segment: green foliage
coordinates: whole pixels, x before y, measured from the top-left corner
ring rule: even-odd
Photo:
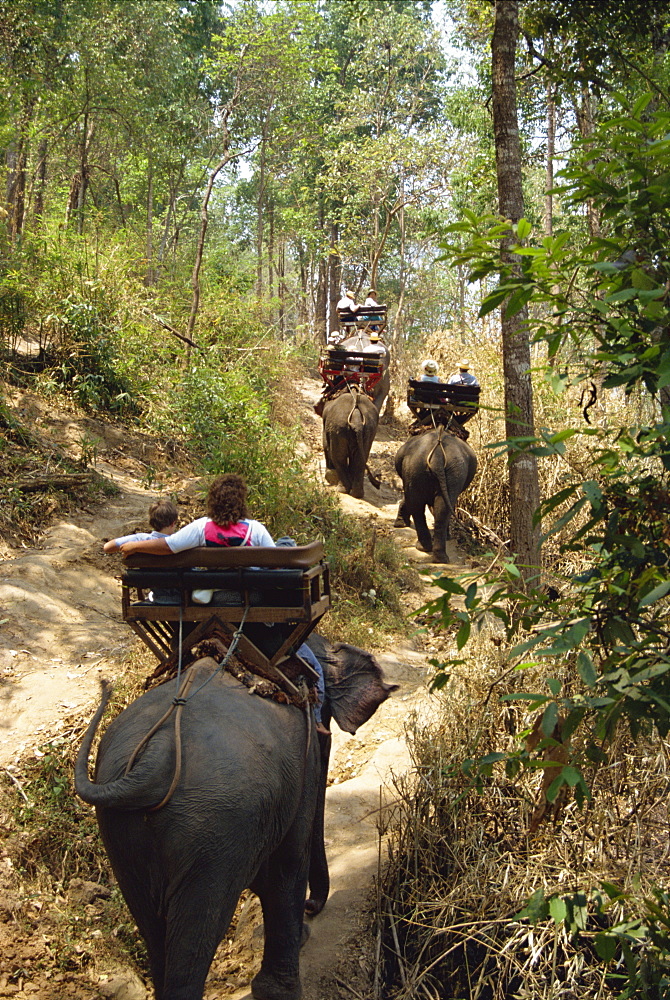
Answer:
[[[432,605],[448,628],[458,624],[458,646],[463,647],[471,629],[492,614],[503,624],[508,640],[516,643],[508,655],[518,670],[527,656],[558,672],[551,692],[523,695],[530,709],[542,710],[542,730],[548,739],[560,720],[561,741],[572,757],[548,791],[554,798],[563,782],[573,786],[582,802],[587,797],[582,772],[586,763],[603,761],[603,748],[622,719],[626,721],[634,738],[653,727],[664,737],[670,730],[670,653],[667,624],[670,583],[670,550],[665,515],[669,499],[666,474],[670,471],[670,408],[665,390],[670,381],[670,309],[668,298],[670,214],[668,208],[667,137],[670,115],[662,110],[648,114],[648,95],[626,114],[607,123],[593,135],[593,143],[574,156],[565,172],[564,195],[576,208],[589,200],[601,210],[605,235],[584,248],[562,233],[526,244],[532,228],[523,218],[515,227],[517,269],[500,256],[500,240],[509,231],[509,224],[471,214],[450,229],[465,243],[445,245],[446,257],[469,266],[471,279],[497,277],[497,286],[483,301],[482,316],[501,305],[509,316],[531,303],[535,338],[548,344],[547,377],[560,393],[566,382],[587,376],[629,394],[640,385],[660,402],[656,420],[637,426],[606,428],[587,426],[580,432],[589,443],[593,474],[546,499],[537,515],[546,522],[559,507],[562,512],[546,533],[573,527],[562,552],[588,553],[588,569],[566,583],[567,597],[551,606],[553,621],[546,623],[546,594],[525,592],[511,563],[484,590],[473,581],[441,581],[445,595]],[[500,444],[504,448],[560,457],[574,428]],[[462,611],[449,610],[449,595],[465,597]],[[516,762],[533,765],[520,754]]]
[[[15,797],[14,819],[23,834],[19,841],[20,849],[13,861],[27,877],[33,878],[45,871],[62,886],[75,876],[90,878],[102,875],[102,849],[94,816],[75,796],[72,782],[73,764],[65,737],[56,736],[36,749],[34,760],[25,766],[26,773],[22,781],[23,798]]]
[[[658,888],[639,905],[630,892],[626,894],[610,882],[604,882],[591,891],[546,895],[542,889],[536,890],[516,917],[537,924],[551,919],[557,927],[564,927],[575,944],[580,942],[594,949],[607,968],[606,978],[611,988],[620,989],[617,1000],[656,1000],[670,995],[670,894]]]

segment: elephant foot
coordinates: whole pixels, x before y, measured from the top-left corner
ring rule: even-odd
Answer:
[[[412,526],[408,523],[400,516],[398,516],[394,522],[393,526],[399,528],[408,527]]]
[[[326,469],[325,474],[325,479],[327,484],[333,486],[337,485],[339,482],[339,477],[335,469]]]
[[[305,914],[310,917],[313,917],[322,911],[326,901],[325,897],[321,898],[316,896],[312,896],[305,901]]]
[[[302,996],[302,988],[298,977],[276,977],[262,969],[253,979],[251,985],[252,996],[257,1000],[299,1000]]]
[[[432,554],[432,545],[430,544],[426,545],[420,541],[417,541],[416,548],[421,551],[427,553]]]
[[[432,555],[434,562],[439,563],[449,563],[449,558],[445,550],[440,551],[433,551]]]

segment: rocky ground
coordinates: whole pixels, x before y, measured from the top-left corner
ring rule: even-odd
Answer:
[[[34,546],[5,546],[0,553],[0,769],[20,796],[26,760],[39,758],[46,741],[60,734],[64,740],[79,741],[82,723],[97,702],[100,677],[115,677],[140,643],[121,621],[117,558],[102,555],[101,540],[131,531],[142,524],[148,503],[167,490],[177,495],[183,520],[188,520],[201,484],[183,467],[154,453],[156,445],[143,435],[131,435],[126,429],[56,411],[35,397],[16,394],[11,403],[63,451],[80,458],[83,441],[97,441],[89,466],[116,489],[102,509],[78,509],[55,521]],[[407,640],[386,650],[374,650],[389,679],[402,687],[353,738],[336,730],[325,828],[333,888],[326,909],[311,922],[311,936],[303,951],[302,972],[306,1000],[357,995],[369,977],[375,949],[362,930],[361,921],[383,853],[379,831],[394,798],[393,779],[410,767],[404,729],[413,712],[425,716],[437,708],[427,689],[427,659],[433,651],[409,626]],[[81,969],[70,970],[53,951],[50,927],[63,903],[79,905],[95,942],[95,924],[108,904],[100,885],[76,881],[63,887],[63,896],[23,899],[11,855],[0,839],[0,997],[47,999],[115,997],[119,1000],[140,1000],[153,994],[133,969],[108,965],[94,957]],[[223,943],[208,980],[206,999],[250,996],[247,985],[260,959],[262,930],[257,902],[251,896],[243,903],[234,939]],[[376,520],[387,531],[396,517],[398,486],[392,460],[403,431],[381,424],[370,464],[384,478],[379,492],[368,484],[364,501],[341,496],[342,505],[353,516]],[[311,409],[320,385],[309,378],[295,388],[301,404],[305,454],[319,464],[320,422]],[[429,565],[429,557],[417,551],[412,529],[394,529],[393,536],[414,562]],[[427,585],[407,597],[409,612],[423,603],[431,590]],[[455,565],[463,561],[455,545],[449,553]],[[161,468],[160,477],[147,476],[147,468]]]

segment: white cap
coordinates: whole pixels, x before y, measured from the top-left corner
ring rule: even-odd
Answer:
[[[432,359],[427,359],[423,361],[421,366],[424,373],[431,375],[437,374],[439,366],[438,366],[437,362]]]

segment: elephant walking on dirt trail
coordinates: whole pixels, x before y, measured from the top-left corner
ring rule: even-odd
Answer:
[[[331,485],[340,483],[345,493],[361,500],[364,496],[364,480],[368,459],[379,421],[379,414],[372,400],[355,386],[323,404],[323,446],[326,463],[325,481]]]
[[[100,741],[94,781],[88,778],[88,758],[108,692],[89,726],[77,759],[75,783],[79,796],[96,807],[98,823],[117,881],[147,946],[156,1000],[202,1000],[206,977],[217,946],[225,934],[242,890],[250,887],[261,899],[265,931],[263,963],[251,986],[257,1000],[300,1000],[299,950],[306,933],[302,916],[319,912],[328,898],[329,880],[322,832],[330,734],[316,733],[309,711],[255,695],[206,655],[191,666],[177,698],[176,681],[168,681],[146,692],[116,717]],[[384,682],[381,667],[370,653],[344,643],[332,645],[318,635],[309,642],[323,666],[327,693],[321,717],[354,734],[397,686]],[[170,711],[172,705],[182,706],[179,726]]]
[[[412,517],[418,540],[417,547],[423,551],[432,553],[435,562],[448,562],[445,543],[449,538],[449,520],[453,514],[459,496],[471,482],[477,470],[477,457],[467,443],[439,426],[424,433],[410,437],[398,450],[395,461],[396,470],[403,482],[404,497],[400,504],[395,526],[409,526]],[[426,522],[425,511],[426,506],[433,508],[434,528],[432,538]]]

